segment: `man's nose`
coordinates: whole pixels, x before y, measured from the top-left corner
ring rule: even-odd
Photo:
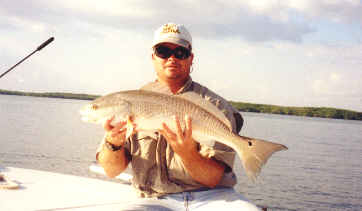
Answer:
[[[174,54],[170,54],[172,55],[167,59],[170,60],[175,60],[176,62],[177,59]]]

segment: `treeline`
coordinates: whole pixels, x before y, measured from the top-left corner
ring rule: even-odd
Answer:
[[[335,119],[362,120],[362,112],[358,112],[349,110],[332,108],[322,107],[291,107],[271,105],[257,104],[246,103],[238,102],[230,102],[234,107],[240,111],[249,112],[266,113],[286,115],[306,116],[310,117],[333,118]]]
[[[58,98],[71,99],[88,100],[92,100],[99,96],[97,95],[79,94],[55,92],[35,93],[31,92],[23,92],[17,91],[1,90],[0,88],[0,94],[7,95],[11,95],[28,96],[39,97]]]
[[[321,107],[290,107],[271,105],[236,102],[231,101],[232,106],[238,110],[242,112],[249,112],[266,113],[287,115],[306,116],[310,117],[333,118],[335,119],[362,120],[362,112],[359,112],[341,109]],[[79,94],[56,92],[36,93],[30,92],[26,92],[3,90],[0,89],[0,94],[11,95],[29,96],[40,97],[58,98],[71,99],[88,100],[92,100],[100,96],[98,95]]]

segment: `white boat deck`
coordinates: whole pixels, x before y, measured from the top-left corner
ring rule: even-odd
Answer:
[[[0,189],[0,211],[48,211],[71,210],[78,210],[80,211],[87,210],[91,211],[96,210],[120,210],[121,205],[128,203],[137,199],[135,192],[130,185],[82,177],[42,171],[18,168],[9,167],[1,169],[0,173],[20,185],[18,189]]]
[[[133,177],[128,174],[121,174],[118,178],[120,183],[64,174],[21,168],[8,167],[6,168],[0,168],[0,174],[4,175],[6,181],[0,182],[0,211],[66,211],[70,210],[75,211],[86,211],[122,210],[122,208],[130,203],[134,203],[138,198],[135,191],[128,181]],[[90,170],[100,174],[104,174],[103,169],[99,166],[95,165],[91,165]],[[17,184],[19,188],[14,188]],[[256,210],[253,206],[251,210]]]

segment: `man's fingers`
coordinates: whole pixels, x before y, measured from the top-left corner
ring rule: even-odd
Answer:
[[[183,134],[183,133],[180,123],[178,116],[174,116],[174,119],[177,131],[175,132],[177,132],[177,136],[180,138],[182,138]]]
[[[113,125],[112,127],[111,123],[114,119],[116,117],[113,115],[112,117],[108,119],[104,122],[103,127],[106,131],[111,131],[113,129]]]
[[[115,137],[121,134],[126,132],[126,128],[118,129],[119,128],[115,128],[111,130],[111,136],[114,137]]]
[[[185,128],[186,128],[185,131],[185,137],[188,138],[192,137],[192,120],[190,116],[186,115],[185,118],[186,125]]]
[[[172,132],[169,128],[165,123],[162,123],[163,129],[164,130],[160,130],[164,133],[167,134],[173,133]]]
[[[125,123],[127,122],[123,121],[118,123],[111,129],[111,134],[112,132],[111,136],[114,137],[123,133],[126,131],[126,128],[123,127],[127,124]]]
[[[132,122],[133,122],[133,117],[131,115],[127,115],[127,121]]]
[[[175,139],[178,136],[164,123],[162,123],[163,129],[164,130],[160,130],[161,133],[164,137],[165,135],[166,140],[170,141]]]
[[[112,136],[114,136],[118,134],[122,133],[126,131],[126,128],[123,127],[127,124],[127,121],[121,121],[112,126],[111,122],[115,119],[115,116],[112,116],[112,117],[106,120],[103,125],[104,129],[109,132],[112,132]],[[132,118],[128,116],[128,120],[130,120]]]
[[[118,122],[114,127],[115,130],[120,130],[125,126],[127,122],[125,121],[120,121],[122,122]]]
[[[163,129],[158,130],[159,133],[164,137],[165,137],[165,138],[167,142],[169,138],[168,137],[168,133]]]

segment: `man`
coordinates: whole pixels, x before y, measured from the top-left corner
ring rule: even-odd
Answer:
[[[235,154],[232,149],[218,142],[208,145],[199,144],[192,137],[192,117],[176,117],[174,118],[178,131],[172,131],[165,123],[159,132],[138,132],[127,140],[125,136],[125,128],[126,122],[121,122],[113,126],[109,123],[114,119],[108,119],[104,125],[106,135],[97,152],[97,159],[109,177],[115,177],[125,170],[130,163],[132,164],[133,178],[132,183],[141,197],[154,199],[148,200],[143,200],[138,204],[130,205],[127,210],[146,209],[148,205],[153,204],[158,201],[160,205],[160,210],[181,210],[199,207],[205,209],[216,208],[216,206],[240,209],[248,207],[252,210],[256,209],[255,205],[250,204],[239,194],[234,191],[232,187],[236,184],[236,178],[232,170]],[[228,102],[205,87],[193,81],[190,76],[190,71],[194,56],[192,52],[192,37],[183,25],[168,23],[156,30],[153,45],[152,61],[157,76],[157,80],[146,85],[142,89],[173,95],[181,95],[186,92],[194,92],[215,105],[223,112],[232,125],[233,132],[238,133],[242,126],[243,121],[238,111],[233,108]],[[182,131],[180,121],[185,121],[186,128]],[[132,116],[127,120],[132,122]]]

